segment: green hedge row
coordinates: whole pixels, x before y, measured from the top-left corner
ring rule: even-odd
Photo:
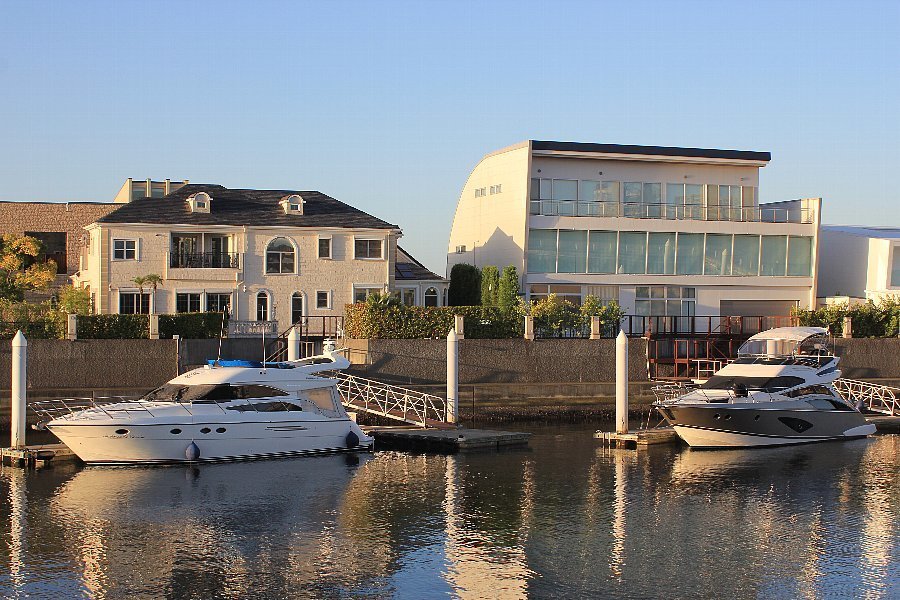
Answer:
[[[10,339],[21,329],[27,338],[40,339],[65,339],[67,330],[67,314],[53,310],[22,310],[15,312],[5,312],[0,306],[0,339]],[[103,314],[101,315],[80,315],[77,319],[77,338],[82,339],[149,339],[149,315],[115,314]],[[211,339],[219,337],[224,328],[227,332],[227,319],[223,325],[223,313],[184,313],[186,314],[159,315],[160,338],[172,338],[175,334],[187,339]]]
[[[381,307],[360,303],[346,306],[344,325],[346,336],[357,339],[376,338],[411,339],[434,338],[445,338],[454,325],[454,315],[464,315],[464,333],[467,338],[492,339],[520,337],[524,334],[524,322],[521,314],[516,310],[504,311],[496,307],[471,306],[467,307],[441,307],[395,306]]]
[[[811,310],[796,309],[793,314],[798,317],[799,325],[826,327],[834,335],[842,335],[844,318],[850,316],[852,321],[852,336],[857,337],[896,337],[900,331],[900,301],[887,299],[876,304],[871,301],[851,307],[845,304],[832,305]]]

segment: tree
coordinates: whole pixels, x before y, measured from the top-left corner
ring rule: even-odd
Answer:
[[[387,293],[375,292],[370,294],[366,298],[365,303],[369,308],[384,309],[400,305],[400,299],[396,293]]]
[[[503,269],[498,286],[498,292],[497,303],[500,308],[504,310],[509,310],[516,306],[519,290],[519,279],[516,267],[512,264]]]
[[[162,277],[159,275],[154,273],[150,273],[144,277],[144,284],[150,288],[151,292],[151,299],[150,308],[151,314],[154,308],[155,300],[155,294],[159,286],[162,285],[163,281]]]
[[[90,315],[92,311],[90,292],[84,288],[70,286],[63,286],[59,291],[58,296],[58,308],[61,312],[69,314],[86,315]]]
[[[53,261],[40,262],[37,260],[41,254],[42,248],[40,241],[32,237],[13,234],[4,234],[0,240],[0,298],[18,301],[23,300],[25,291],[47,289],[52,283],[57,271],[57,264]]]
[[[450,274],[450,283],[448,293],[448,304],[451,306],[478,306],[480,301],[481,274],[478,268],[472,265],[462,263],[458,263],[452,267]]]
[[[498,298],[499,278],[499,271],[497,267],[492,265],[487,265],[481,271],[481,306],[496,306]]]

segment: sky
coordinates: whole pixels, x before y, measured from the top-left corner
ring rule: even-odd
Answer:
[[[889,183],[900,170],[900,2],[815,1],[495,2],[488,1],[168,2],[44,2],[0,0],[0,201],[110,201],[127,177],[182,180],[241,188],[318,190],[402,227],[401,245],[439,274],[444,272],[448,237],[459,194],[471,169],[490,151],[527,139],[759,150],[772,152],[772,162],[761,171],[760,196],[762,202],[803,197],[824,197],[824,223],[900,226],[900,195]]]

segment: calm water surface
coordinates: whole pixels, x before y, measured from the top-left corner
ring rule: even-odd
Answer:
[[[755,451],[694,451],[668,446],[641,452],[603,449],[591,436],[592,427],[535,427],[529,450],[448,456],[380,452],[357,457],[336,456],[194,467],[120,468],[60,466],[27,474],[17,469],[0,470],[0,597],[336,598],[523,597],[900,598],[900,436],[881,436],[869,440]]]

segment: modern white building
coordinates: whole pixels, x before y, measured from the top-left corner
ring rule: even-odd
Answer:
[[[829,266],[820,270],[818,290],[819,304],[846,303],[852,304],[868,300],[877,301],[886,297],[900,298],[900,228],[875,227],[835,226],[822,226],[820,258],[821,263]]]
[[[554,293],[579,304],[588,294],[619,302],[628,314],[663,316],[718,315],[749,316],[787,316],[795,305],[806,308],[816,305],[816,258],[822,199],[812,198],[761,204],[758,171],[771,160],[767,152],[561,142],[530,140],[488,154],[475,166],[462,190],[449,239],[448,270],[456,263],[470,263],[479,267],[515,265],[523,275],[520,290],[530,300]]]

